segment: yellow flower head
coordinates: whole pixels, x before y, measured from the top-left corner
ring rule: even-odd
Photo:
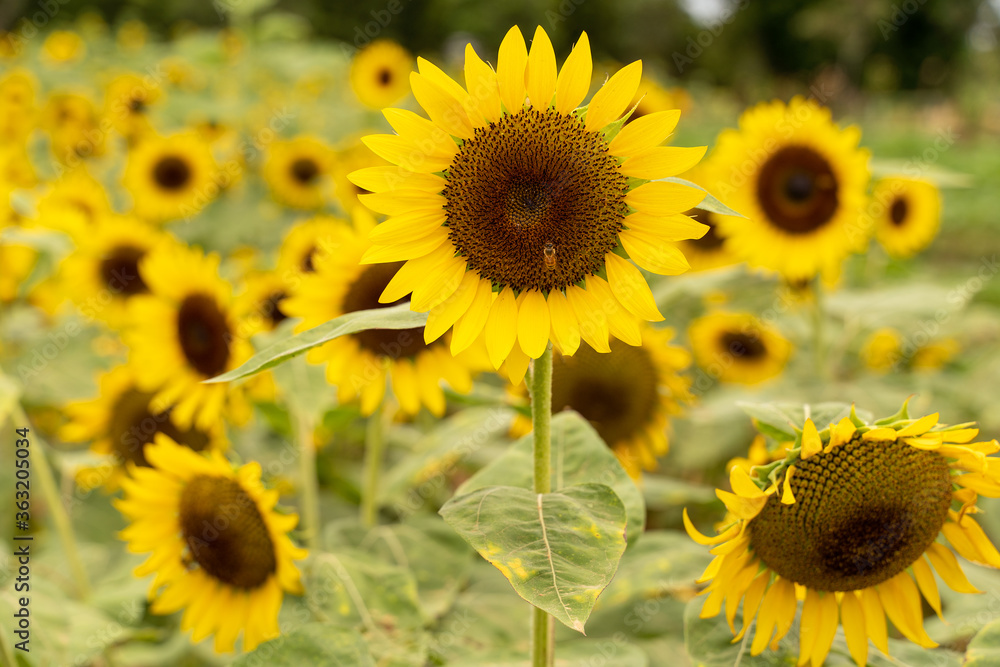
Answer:
[[[86,53],[86,46],[81,36],[72,31],[57,30],[50,33],[42,45],[42,52],[44,59],[53,64],[65,64],[77,61]]]
[[[901,258],[911,257],[928,246],[935,237],[940,226],[941,208],[941,197],[938,188],[930,182],[897,177],[881,179],[874,187],[871,206],[881,213],[876,220],[876,239],[891,256]]]
[[[331,190],[331,174],[334,164],[334,154],[331,148],[321,141],[312,137],[302,136],[286,141],[275,141],[270,145],[262,173],[275,199],[284,204],[293,208],[308,210],[320,209],[330,198]]]
[[[157,222],[184,217],[193,217],[219,194],[222,177],[209,145],[192,131],[166,136],[153,135],[144,138],[130,150],[123,180],[134,201],[134,212],[140,217]]]
[[[413,57],[405,48],[389,40],[376,40],[356,54],[351,64],[350,77],[352,89],[359,100],[368,107],[379,109],[397,103],[410,92],[409,75],[413,65]]]
[[[786,364],[792,350],[791,344],[776,329],[749,313],[727,313],[719,312],[700,317],[692,322],[688,332],[696,363],[717,381],[747,384],[757,384],[780,375]]]

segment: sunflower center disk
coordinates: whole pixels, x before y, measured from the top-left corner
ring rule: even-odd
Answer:
[[[788,146],[779,150],[762,165],[757,182],[757,199],[770,222],[789,234],[807,234],[821,228],[833,218],[838,208],[838,182],[830,164],[824,157],[812,149],[804,146]]]
[[[684,242],[705,251],[715,250],[721,247],[724,242],[724,238],[717,233],[713,214],[709,212],[697,209],[690,209],[684,214],[699,222],[708,226],[707,232],[700,239],[689,239]]]
[[[153,171],[153,178],[160,187],[166,190],[172,191],[183,190],[191,178],[191,169],[188,163],[180,157],[172,156],[167,156],[156,162]]]
[[[474,137],[465,141],[447,173],[448,183],[443,191],[449,236],[460,254],[466,256],[470,267],[498,286],[509,286],[516,291],[562,289],[598,271],[604,264],[604,255],[618,245],[617,235],[628,210],[623,200],[629,186],[601,133],[586,131],[579,118],[549,110],[526,109],[475,131]]]
[[[734,356],[741,359],[752,360],[763,358],[767,356],[767,350],[762,340],[756,336],[740,332],[725,332],[721,337],[721,343],[722,347]]]
[[[345,313],[388,307],[403,303],[405,299],[386,304],[378,301],[380,295],[404,262],[368,265],[349,287],[343,299],[342,308]],[[397,359],[403,357],[412,357],[428,347],[424,344],[422,327],[402,330],[371,329],[351,334],[362,348],[376,355]]]
[[[577,411],[592,424],[604,441],[610,445],[629,439],[642,433],[653,421],[659,399],[654,362],[647,351],[640,347],[634,347],[613,339],[610,354],[599,353],[583,344],[572,357],[555,356],[553,363],[552,394],[552,407],[554,412],[569,408]]]
[[[222,373],[226,368],[230,355],[230,342],[232,337],[225,314],[221,311],[213,298],[203,294],[195,294],[187,297],[182,303],[178,313],[177,322],[178,338],[184,355],[191,366],[205,377],[213,377]]]
[[[894,226],[902,226],[906,219],[908,212],[908,205],[906,200],[902,198],[898,198],[893,201],[890,210],[890,219]]]
[[[110,251],[100,263],[99,268],[101,279],[104,285],[114,292],[128,296],[145,293],[149,291],[147,286],[143,281],[139,273],[138,266],[139,262],[145,254],[144,250],[130,246],[120,246]]]
[[[130,389],[122,393],[115,403],[111,411],[107,432],[112,450],[121,462],[132,462],[140,466],[148,467],[149,465],[144,455],[144,445],[153,443],[155,433],[163,433],[178,443],[186,446],[195,451],[202,451],[209,445],[209,436],[205,433],[195,429],[180,431],[169,418],[169,411],[153,414],[148,407],[154,394]]]
[[[759,515],[749,523],[751,549],[775,573],[809,588],[821,591],[844,591],[859,590],[882,583],[906,569],[920,557],[937,536],[946,519],[952,495],[952,485],[947,462],[942,456],[892,441],[863,442],[857,439],[840,447],[798,462],[790,484],[796,503],[784,505],[773,495]]]
[[[318,165],[314,160],[307,158],[298,158],[291,163],[290,172],[294,180],[303,185],[307,185],[313,182],[319,176],[320,170]]]
[[[188,481],[181,495],[179,507],[181,529],[192,559],[209,575],[215,579],[237,588],[252,589],[259,587],[276,571],[275,549],[267,527],[254,501],[235,480],[200,474]]]

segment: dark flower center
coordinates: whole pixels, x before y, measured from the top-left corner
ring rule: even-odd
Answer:
[[[756,360],[767,356],[767,348],[759,336],[751,333],[739,332],[724,332],[720,339],[720,345],[728,352],[739,359]]]
[[[383,67],[378,71],[377,78],[379,85],[384,86],[388,86],[392,80],[393,76],[391,71],[387,68]]]
[[[206,377],[213,377],[225,371],[230,357],[230,342],[232,337],[226,315],[222,312],[214,299],[207,294],[194,294],[185,298],[178,312],[177,321],[178,339],[186,359],[192,368]]]
[[[342,307],[344,313],[380,308],[390,307],[407,301],[403,299],[386,304],[378,302],[379,297],[392,278],[404,262],[368,265],[348,288],[343,298]],[[423,338],[423,328],[417,328],[399,330],[381,329],[371,329],[351,334],[362,348],[376,355],[397,359],[403,357],[413,357],[426,348]]]
[[[99,271],[102,283],[110,290],[117,294],[121,294],[127,296],[148,293],[148,287],[141,278],[138,267],[139,262],[146,253],[144,249],[131,246],[120,246],[110,250],[100,262]]]
[[[277,291],[267,296],[261,307],[263,313],[268,319],[272,327],[275,327],[289,317],[280,307],[280,302],[288,296],[284,291]]]
[[[115,402],[111,410],[107,431],[113,453],[122,463],[130,461],[140,466],[150,466],[144,455],[144,446],[153,443],[156,433],[163,433],[179,444],[184,445],[195,451],[203,451],[211,441],[205,432],[195,429],[179,430],[170,419],[168,411],[155,413],[150,410],[150,402],[155,394],[143,392],[130,388],[121,394]]]
[[[707,211],[696,209],[691,209],[684,214],[699,222],[708,226],[708,231],[699,239],[689,239],[684,242],[691,245],[700,250],[707,252],[713,251],[721,248],[724,242],[724,238],[716,233],[717,228],[715,222],[713,214]]]
[[[320,174],[320,167],[312,158],[297,158],[291,163],[290,172],[294,180],[303,185],[311,184]]]
[[[906,220],[908,212],[908,204],[905,198],[899,197],[894,200],[890,208],[890,219],[894,226],[902,226]]]
[[[807,234],[821,228],[833,218],[839,208],[838,182],[830,164],[825,157],[806,146],[786,146],[775,153],[761,167],[757,181],[757,198],[769,222],[789,234]]]
[[[616,247],[624,216],[629,212],[623,198],[628,190],[627,178],[619,172],[617,159],[609,153],[602,134],[588,131],[577,117],[532,108],[503,116],[500,121],[476,130],[473,138],[466,140],[447,172],[448,183],[443,191],[450,239],[469,262],[469,266],[498,286],[509,286],[516,291],[562,289],[602,269],[606,253]]]
[[[182,491],[179,504],[180,526],[192,560],[213,578],[233,587],[244,589],[258,589],[276,570],[277,564],[274,546],[269,531],[253,498],[233,479],[199,474],[189,480]]]
[[[153,178],[157,185],[163,189],[172,191],[182,190],[189,182],[192,176],[192,170],[187,161],[177,156],[165,156],[156,162],[153,169]]]

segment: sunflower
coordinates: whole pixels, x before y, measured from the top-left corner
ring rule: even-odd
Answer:
[[[82,37],[73,31],[61,30],[56,30],[51,32],[42,44],[42,55],[47,62],[60,65],[74,62],[80,59],[86,52],[86,45]]]
[[[871,333],[863,344],[860,355],[866,367],[875,372],[881,374],[887,373],[898,365],[902,358],[902,338],[896,330],[890,327],[883,327]]]
[[[719,222],[720,214],[698,209],[691,209],[684,214],[707,226],[707,230],[702,236],[678,241],[676,245],[688,261],[692,271],[705,271],[737,263],[738,259],[729,246],[727,238],[720,229]],[[710,181],[709,174],[711,167],[708,163],[702,163],[683,175],[683,178],[703,187]]]
[[[371,108],[379,109],[397,103],[410,92],[409,78],[413,65],[413,57],[406,49],[392,41],[382,39],[374,41],[356,54],[351,62],[350,79],[352,88],[359,101]]]
[[[731,239],[731,247],[752,264],[777,271],[790,280],[806,279],[820,272],[837,269],[849,252],[863,250],[868,234],[859,221],[864,208],[869,177],[867,150],[858,148],[861,132],[856,126],[841,129],[832,121],[830,111],[810,100],[796,97],[787,105],[779,101],[763,103],[743,113],[739,121],[740,129],[721,132],[712,159],[720,167],[708,189],[747,218],[720,219],[720,230]]]
[[[147,136],[130,150],[123,180],[125,186],[133,197],[135,214],[155,222],[193,216],[216,197],[219,191],[219,178],[218,167],[208,145],[191,131],[167,136]]]
[[[280,247],[277,266],[277,272],[283,281],[294,281],[298,275],[314,272],[319,259],[323,256],[337,251],[343,228],[349,225],[347,221],[330,216],[318,216],[294,225],[285,236]]]
[[[376,155],[363,143],[358,142],[339,152],[333,173],[334,191],[343,209],[349,213],[362,202],[358,196],[371,193],[366,189],[354,184],[349,178],[349,174],[360,169],[389,165],[386,161]]]
[[[939,370],[949,363],[961,350],[961,346],[957,340],[950,338],[933,341],[919,347],[914,351],[910,361],[912,369],[916,371],[935,371]]]
[[[0,136],[7,142],[26,141],[35,121],[36,108],[35,103],[35,91],[37,84],[33,76],[28,71],[18,69],[9,72],[0,79]]]
[[[235,300],[234,306],[241,323],[240,336],[248,337],[259,332],[273,330],[288,317],[282,306],[282,302],[289,294],[291,281],[284,279],[279,272],[258,272],[250,272],[244,279],[245,288]]]
[[[375,153],[399,166],[364,169],[351,175],[352,182],[375,193],[360,197],[365,206],[391,217],[374,230],[363,263],[406,261],[383,300],[393,301],[413,291],[413,310],[430,311],[425,334],[428,343],[454,325],[452,351],[465,350],[485,329],[485,341],[495,369],[511,356],[519,369],[544,352],[551,337],[565,351],[581,336],[597,351],[608,352],[608,332],[633,345],[641,344],[637,320],[662,320],[644,276],[626,257],[656,274],[678,274],[689,268],[681,253],[668,243],[702,234],[704,226],[681,214],[702,200],[704,192],[673,182],[647,182],[685,172],[701,159],[705,148],[658,147],[676,125],[679,111],[655,113],[621,127],[641,78],[641,62],[635,62],[616,73],[593,97],[586,109],[577,109],[589,89],[592,66],[589,43],[584,33],[557,76],[553,47],[543,29],[537,28],[529,54],[520,31],[514,26],[502,41],[496,73],[467,44],[465,66],[467,91],[426,60],[418,59],[419,73],[410,74],[414,95],[432,120],[395,108],[383,112],[398,134],[369,136],[363,140]]]
[[[749,473],[740,466],[733,467],[730,478],[732,492],[716,491],[729,511],[729,521],[720,534],[711,537],[699,534],[684,511],[684,525],[694,541],[712,547],[716,556],[699,581],[710,581],[701,617],[711,618],[724,609],[732,632],[737,608],[743,603],[743,627],[736,639],[740,640],[757,617],[751,655],[757,655],[786,635],[794,622],[798,599],[804,599],[800,623],[800,664],[823,665],[840,622],[853,660],[863,667],[867,661],[869,639],[888,656],[886,616],[904,637],[928,649],[937,645],[923,629],[921,595],[940,617],[942,605],[931,565],[953,591],[975,593],[951,551],[937,539],[942,535],[960,555],[974,562],[1000,568],[1000,555],[974,519],[978,495],[1000,497],[1000,462],[989,456],[1000,449],[998,441],[972,443],[979,431],[971,423],[948,427],[938,424],[938,413],[911,420],[905,406],[897,415],[868,425],[854,413],[820,432],[808,418],[787,458]]]
[[[658,458],[667,453],[669,446],[668,430],[670,417],[683,413],[682,404],[694,400],[690,392],[691,379],[680,373],[691,364],[690,354],[682,348],[668,344],[673,336],[672,329],[655,330],[649,327],[642,327],[642,346],[630,346],[618,340],[611,340],[609,353],[599,353],[585,343],[571,356],[554,353],[552,384],[552,408],[555,413],[565,409],[575,410],[587,419],[615,454],[631,477],[638,480],[642,470],[656,470]],[[531,419],[518,415],[512,427],[512,435],[519,436],[531,432]]]
[[[116,130],[132,142],[154,132],[148,116],[150,108],[159,102],[162,96],[161,86],[148,78],[132,73],[127,73],[118,76],[109,83],[105,95],[105,116]]]
[[[140,274],[139,264],[154,248],[171,243],[171,239],[164,233],[135,218],[115,216],[106,218],[88,227],[86,234],[81,234],[77,241],[77,249],[66,257],[61,267],[61,278],[70,297],[86,317],[100,320],[117,329],[126,322],[128,304],[133,297],[149,293],[149,289]]]
[[[195,451],[224,450],[227,444],[221,422],[216,422],[210,429],[180,428],[174,422],[170,409],[153,402],[153,394],[137,388],[133,370],[126,366],[119,366],[98,378],[99,395],[95,400],[70,403],[64,408],[69,421],[60,430],[61,439],[68,442],[91,441],[91,452],[112,457],[111,465],[83,471],[77,475],[78,483],[87,488],[103,485],[109,492],[119,488],[127,463],[149,467],[144,453],[145,447],[152,444],[157,433],[163,433],[176,442]]]
[[[108,195],[101,183],[91,175],[85,164],[81,163],[75,167],[65,170],[60,177],[52,183],[52,188],[38,200],[38,221],[41,226],[66,232],[75,240],[83,239],[99,221],[112,213]]]
[[[393,392],[403,413],[416,414],[422,405],[439,417],[445,411],[445,397],[440,384],[443,379],[457,391],[465,393],[471,389],[470,367],[463,357],[453,358],[444,342],[425,344],[422,328],[402,330],[367,330],[339,338],[309,351],[307,359],[314,363],[326,362],[326,380],[338,387],[338,400],[343,404],[360,398],[361,414],[370,415],[382,401],[387,377],[391,379]],[[371,246],[365,237],[374,226],[373,221],[358,216],[355,221],[356,229],[341,225],[333,242],[338,251],[319,256],[315,262],[315,273],[304,274],[290,297],[282,302],[282,308],[289,315],[303,318],[296,330],[309,329],[345,313],[384,307],[396,304],[380,302],[379,296],[398,288],[390,284],[399,264],[360,265],[358,261]]]
[[[736,313],[720,312],[706,315],[696,319],[689,326],[688,334],[695,359],[698,365],[720,382],[756,384],[777,376],[782,372],[791,352],[791,344],[775,329],[749,313]]]
[[[240,326],[232,312],[230,285],[218,276],[219,258],[179,244],[172,244],[144,257],[139,264],[139,275],[151,294],[133,296],[129,305],[129,322],[123,338],[130,348],[130,362],[135,370],[139,389],[156,392],[154,401],[175,406],[173,415],[179,427],[188,428],[193,424],[204,430],[210,427],[229,406],[231,418],[240,421],[236,414],[242,414],[242,395],[225,384],[202,384],[203,380],[211,378],[237,367],[250,356],[251,348],[246,339],[237,335]]]
[[[54,157],[64,164],[74,164],[81,159],[105,154],[106,134],[100,130],[100,121],[93,103],[86,96],[69,93],[57,93],[50,96],[42,112],[40,127],[48,133],[50,140],[50,148]]]
[[[216,653],[231,652],[241,631],[246,652],[280,634],[278,617],[284,593],[302,594],[300,574],[293,561],[305,558],[308,552],[295,546],[287,535],[298,523],[297,515],[276,512],[277,491],[265,489],[261,481],[260,463],[249,462],[235,470],[217,450],[209,458],[177,444],[164,434],[158,434],[155,443],[144,450],[151,467],[129,466],[131,478],[123,481],[125,496],[114,504],[131,523],[119,534],[133,553],[152,553],[135,571],[136,576],[155,574],[149,593],[152,613],[169,614],[184,609],[181,631],[192,630],[192,642],[199,642],[213,633]]]
[[[311,210],[321,208],[329,198],[331,185],[330,178],[334,162],[332,149],[316,138],[301,136],[290,140],[273,142],[269,149],[262,173],[274,198],[281,203],[296,209]]]
[[[899,258],[911,257],[928,246],[936,235],[940,226],[941,198],[938,188],[930,182],[897,177],[879,180],[874,187],[872,200],[882,205],[876,209],[881,212],[876,221],[876,238],[889,255]]]

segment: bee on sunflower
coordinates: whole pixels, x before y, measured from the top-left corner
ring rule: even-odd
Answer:
[[[701,235],[706,228],[682,214],[704,199],[703,190],[660,179],[685,172],[700,160],[706,149],[659,147],[678,122],[679,111],[657,112],[623,125],[641,78],[642,62],[634,62],[613,75],[584,108],[578,108],[589,91],[593,64],[585,32],[558,73],[554,51],[545,30],[537,28],[529,53],[516,25],[501,43],[496,72],[468,44],[465,51],[465,89],[424,58],[410,77],[413,94],[431,119],[397,108],[382,112],[398,134],[367,136],[364,143],[395,166],[363,169],[350,175],[353,183],[374,193],[360,198],[372,210],[391,216],[372,231],[373,246],[360,261],[365,263],[404,262],[383,301],[393,301],[413,291],[412,308],[430,312],[425,334],[428,343],[453,327],[452,350],[465,349],[483,333],[494,369],[513,356],[516,368],[544,354],[550,339],[564,351],[581,335],[598,352],[609,352],[608,331],[634,345],[640,344],[636,319],[662,321],[644,277],[634,263],[657,274],[678,274],[689,268],[683,254],[669,243]],[[607,283],[610,300],[595,296],[592,283]]]
[[[145,137],[129,150],[123,183],[132,196],[135,214],[150,221],[159,222],[195,215],[218,195],[221,181],[219,169],[209,146],[193,132],[183,132],[168,136],[153,135]]]
[[[879,210],[883,213],[877,218],[875,232],[877,241],[891,257],[902,258],[911,257],[928,246],[935,237],[940,226],[941,208],[941,198],[939,189],[930,182],[898,177],[881,179],[874,186],[872,197],[873,201],[885,204]]]
[[[792,350],[791,344],[776,329],[749,313],[716,312],[697,318],[689,326],[688,335],[695,360],[700,367],[720,381],[754,385],[778,376],[784,369]]]
[[[854,412],[821,431],[807,418],[787,455],[772,463],[751,468],[733,466],[729,480],[733,491],[716,490],[729,512],[726,526],[714,537],[699,533],[684,511],[685,530],[697,543],[712,546],[713,560],[699,581],[709,583],[701,618],[714,617],[724,609],[731,631],[742,600],[744,626],[735,639],[741,639],[757,618],[750,654],[758,655],[790,632],[801,599],[799,664],[823,665],[839,625],[843,627],[851,657],[862,667],[867,663],[869,640],[888,656],[886,616],[903,636],[926,649],[937,645],[924,631],[921,595],[940,617],[942,610],[934,570],[953,591],[975,593],[952,552],[939,538],[946,539],[957,553],[974,562],[1000,568],[1000,555],[974,518],[978,496],[1000,497],[1000,467],[991,455],[1000,450],[998,441],[974,442],[979,432],[974,424],[942,425],[937,413],[912,420],[905,404],[897,414],[868,424]]]
[[[331,148],[315,137],[301,136],[287,141],[276,141],[272,143],[262,169],[262,174],[270,189],[273,197],[282,204],[298,209],[313,210],[321,208],[330,197],[331,175],[334,163],[334,154]]]
[[[379,109],[397,103],[410,92],[409,75],[413,65],[413,57],[406,49],[390,40],[381,39],[374,41],[358,52],[352,60],[350,71],[350,80],[352,89],[360,102],[369,108]]]

